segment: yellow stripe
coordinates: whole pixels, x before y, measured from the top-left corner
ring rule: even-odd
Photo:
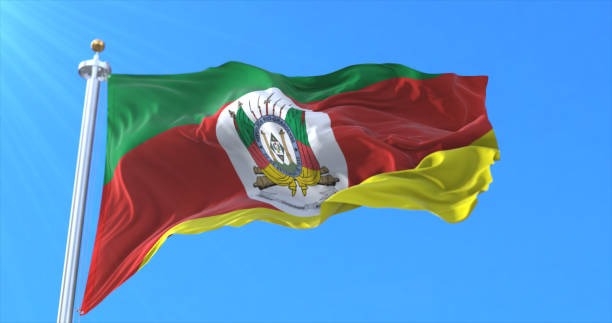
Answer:
[[[492,180],[490,168],[494,161],[499,159],[499,152],[494,134],[492,130],[468,146],[455,149],[435,152],[424,158],[415,169],[385,173],[373,176],[358,184],[336,193],[322,204],[320,215],[309,217],[297,217],[283,212],[265,208],[258,208],[239,210],[220,215],[185,221],[171,228],[160,238],[143,259],[140,268],[146,264],[171,234],[195,234],[217,229],[223,226],[241,226],[256,220],[279,224],[287,227],[304,229],[316,227],[332,215],[351,210],[360,206],[379,208],[391,208],[427,210],[452,223],[464,220],[476,205],[478,194],[487,190]]]

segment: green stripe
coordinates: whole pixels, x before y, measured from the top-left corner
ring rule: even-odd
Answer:
[[[248,148],[254,140],[254,124],[248,117],[242,108],[239,108],[236,113],[236,123],[239,129],[239,136],[246,147]]]
[[[305,125],[302,121],[302,116],[305,112],[303,111],[291,108],[287,112],[285,120],[290,128],[295,137],[295,139],[301,142],[307,146],[310,147],[306,131]]]
[[[318,101],[339,93],[358,90],[372,84],[392,78],[405,77],[416,79],[433,78],[441,74],[426,74],[399,64],[367,64],[351,66],[327,75],[308,77],[290,77],[270,72],[244,63],[230,62],[219,67],[207,69],[197,73],[170,75],[130,75],[114,74],[109,78],[108,89],[108,129],[105,183],[109,182],[121,157],[135,147],[158,134],[177,126],[200,123],[203,117],[214,114],[219,108],[245,94],[253,91],[276,87],[290,97],[300,102]]]

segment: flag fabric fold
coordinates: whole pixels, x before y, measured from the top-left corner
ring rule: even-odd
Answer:
[[[109,80],[107,157],[102,202],[95,243],[81,313],[85,314],[149,261],[169,235],[202,233],[227,225],[238,226],[259,220],[297,228],[315,228],[330,216],[362,206],[428,210],[450,223],[466,219],[474,207],[477,195],[486,190],[491,181],[490,166],[499,156],[496,140],[485,110],[486,77],[422,73],[398,64],[368,64],[352,66],[327,75],[310,77],[289,77],[269,72],[246,64],[231,62],[197,73],[174,75],[112,75]]]

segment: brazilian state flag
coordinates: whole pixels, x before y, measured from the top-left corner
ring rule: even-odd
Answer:
[[[288,77],[245,64],[231,62],[199,73],[175,75],[111,75],[108,85],[108,130],[105,181],[95,244],[81,313],[85,314],[149,261],[170,235],[203,233],[226,225],[237,226],[260,220],[295,228],[315,228],[332,215],[359,207],[392,208],[427,210],[448,222],[463,221],[476,205],[477,195],[486,190],[492,180],[489,168],[499,156],[496,140],[485,109],[486,77],[449,74],[427,74],[396,64],[369,64],[352,66],[327,75],[310,77]]]

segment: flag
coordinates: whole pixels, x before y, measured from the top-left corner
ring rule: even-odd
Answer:
[[[239,226],[259,220],[296,228],[314,228],[331,216],[360,206],[428,210],[448,222],[457,222],[466,218],[475,206],[477,194],[486,190],[491,181],[490,166],[499,156],[496,140],[485,110],[486,77],[449,74],[426,74],[398,64],[368,64],[351,66],[327,75],[310,77],[288,77],[245,64],[231,62],[197,73],[174,75],[110,75],[108,86],[108,131],[104,186],[98,225],[81,314],[85,314],[149,261],[170,235],[200,233],[228,225]]]

